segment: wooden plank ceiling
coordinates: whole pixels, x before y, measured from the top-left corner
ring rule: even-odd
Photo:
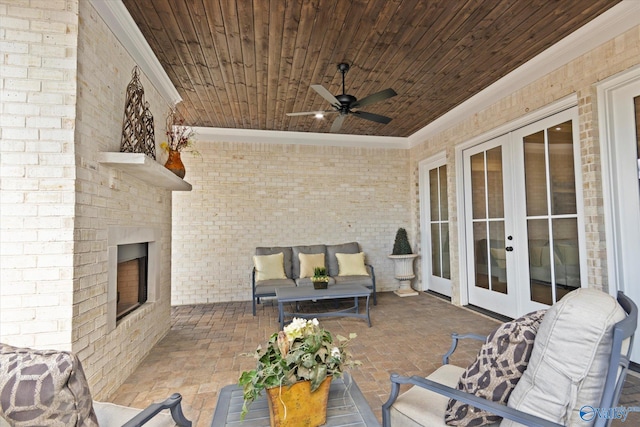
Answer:
[[[386,126],[349,115],[339,133],[406,137],[420,129],[615,5],[619,0],[238,0],[122,0],[184,100],[178,107],[187,124],[195,126],[327,133],[336,114],[318,120],[312,116],[287,117],[285,113],[330,109],[329,103],[309,87],[313,84],[321,84],[335,95],[343,93],[337,63],[346,62],[352,66],[346,77],[346,93],[360,98],[390,87],[399,95],[361,109],[390,117],[392,121]]]

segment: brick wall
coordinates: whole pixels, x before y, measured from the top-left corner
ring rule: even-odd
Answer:
[[[331,244],[358,241],[375,269],[378,290],[397,290],[397,282],[393,277],[393,264],[387,257],[391,252],[396,231],[399,227],[408,227],[410,219],[408,184],[408,151],[403,149],[378,149],[200,141],[197,147],[203,157],[182,156],[187,169],[186,180],[193,184],[193,192],[174,194],[173,241],[172,304],[182,304],[251,299],[250,275],[255,246],[295,245],[323,243]]]
[[[105,398],[118,387],[154,345],[168,331],[170,319],[171,192],[148,185],[133,177],[97,163],[97,154],[102,151],[119,151],[126,88],[135,64],[87,1],[68,0],[55,2],[29,1],[0,5],[3,68],[2,77],[2,238],[0,340],[14,345],[72,350],[80,356],[95,399]],[[161,261],[158,295],[155,302],[148,304],[123,320],[112,331],[107,324],[107,231],[113,226],[144,226],[160,230]],[[143,74],[141,80],[155,120],[157,139],[162,138],[168,105]]]
[[[456,171],[455,146],[512,121],[574,93],[578,99],[584,206],[586,234],[588,273],[585,283],[600,289],[608,289],[607,281],[605,235],[600,152],[599,148],[596,85],[600,81],[632,67],[640,64],[640,25],[561,67],[522,89],[508,95],[501,100],[472,116],[462,118],[458,124],[412,147],[410,156],[412,188],[416,188],[412,203],[414,207],[418,207],[418,162],[446,149],[448,171]],[[448,174],[451,233],[452,289],[454,302],[459,302],[459,252],[456,177],[452,172]],[[419,210],[415,208],[412,219],[419,234]]]
[[[75,187],[75,155],[74,138],[78,21],[76,0],[51,2],[40,2],[37,9],[31,8],[28,2],[0,3],[1,74],[0,79],[2,110],[0,121],[1,151],[1,196],[0,220],[2,259],[0,266],[0,336],[2,341],[22,346],[72,348],[72,318],[74,245]]]

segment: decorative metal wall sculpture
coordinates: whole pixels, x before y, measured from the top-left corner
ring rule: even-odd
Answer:
[[[144,153],[154,159],[156,158],[155,147],[154,124],[153,117],[149,109],[149,105],[144,101],[144,90],[139,78],[139,68],[135,66],[132,72],[132,80],[127,86],[122,135],[120,150],[121,152],[140,153]]]

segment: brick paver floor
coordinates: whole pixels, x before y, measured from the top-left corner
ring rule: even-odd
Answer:
[[[172,328],[109,400],[116,403],[141,408],[177,392],[182,394],[185,415],[198,427],[210,426],[219,390],[226,385],[236,382],[242,371],[252,369],[255,365],[254,359],[242,354],[253,353],[259,344],[265,344],[269,336],[278,329],[277,306],[272,299],[258,305],[257,317],[252,316],[251,302],[234,302],[172,307]],[[372,327],[368,328],[364,320],[352,318],[334,318],[320,319],[322,326],[334,334],[348,335],[352,331],[358,335],[350,347],[354,356],[364,364],[351,372],[374,412],[381,419],[381,406],[386,400],[390,391],[389,376],[393,371],[404,375],[427,375],[441,365],[441,356],[449,349],[451,332],[468,332],[487,334],[497,327],[497,321],[467,309],[454,306],[439,298],[423,293],[417,296],[401,298],[390,292],[378,294],[378,306],[371,306]],[[627,406],[640,406],[640,379],[629,375],[620,404]],[[451,362],[465,367],[473,361],[479,348],[477,343],[470,342],[460,345]],[[618,426],[640,425],[640,414],[632,413],[625,423],[615,422]],[[323,308],[311,303],[301,308],[314,311]]]

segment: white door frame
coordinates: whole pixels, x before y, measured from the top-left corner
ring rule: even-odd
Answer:
[[[460,280],[459,285],[459,303],[464,306],[469,304],[468,296],[469,284],[467,250],[467,241],[473,237],[466,235],[466,224],[464,220],[466,213],[465,199],[464,162],[463,154],[464,150],[502,135],[529,124],[577,105],[578,101],[576,93],[527,114],[515,120],[484,133],[460,144],[455,147],[455,171],[456,187],[458,244],[459,274]]]
[[[432,261],[430,215],[430,198],[429,171],[437,167],[446,166],[446,152],[443,151],[435,155],[419,162],[419,181],[420,215],[421,243],[422,252],[421,261],[422,282],[421,280],[420,290],[424,291],[430,289],[430,285],[432,277]],[[445,295],[451,297],[451,280],[439,278],[442,281],[437,288],[432,290]],[[448,282],[448,290],[446,282]],[[446,175],[449,175],[449,170]]]
[[[621,130],[615,124],[615,99],[620,90],[624,90],[640,81],[640,66],[637,66],[600,83],[597,88],[600,136],[600,146],[602,161],[602,178],[605,227],[606,238],[609,293],[615,296],[618,290],[622,290],[637,301],[633,294],[635,289],[625,282],[625,271],[634,268],[638,268],[638,263],[630,265],[627,270],[623,264],[623,257],[621,243],[622,233],[620,216],[624,214],[626,198],[621,197],[619,184],[622,178],[619,174],[618,164],[623,156],[616,151],[616,141],[621,138],[628,138],[628,135],[620,134]],[[634,352],[636,360],[639,356],[638,352]],[[640,290],[635,291],[640,295]],[[636,288],[640,287],[639,283]]]

